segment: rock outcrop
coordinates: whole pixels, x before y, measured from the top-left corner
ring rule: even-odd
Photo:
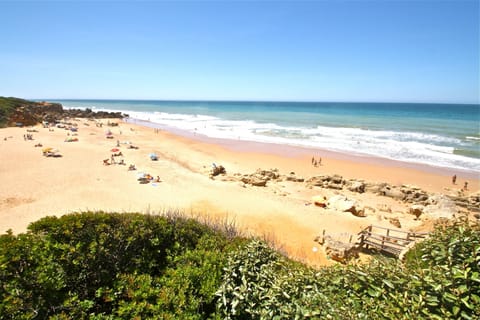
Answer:
[[[443,195],[432,195],[428,200],[428,205],[424,208],[422,216],[423,219],[450,219],[454,218],[458,211],[457,207],[454,201],[447,197]]]
[[[280,174],[278,169],[271,169],[267,170],[258,169],[252,174],[235,174],[224,179],[224,181],[238,181],[244,186],[266,187],[269,182],[283,182],[303,183],[306,187],[311,189],[318,188],[348,191],[354,193],[371,193],[376,195],[390,198],[403,203],[411,204],[406,213],[414,215],[416,219],[434,219],[454,217],[458,212],[458,207],[480,214],[480,192],[467,197],[461,191],[456,195],[440,195],[426,192],[418,187],[410,185],[397,186],[382,182],[369,182],[359,179],[346,180],[341,175],[320,175],[305,179],[292,172],[286,175]],[[328,208],[343,212],[350,212],[357,217],[365,217],[368,209],[372,214],[376,211],[372,208],[366,209],[359,206],[358,202],[343,195],[338,195],[326,201],[322,196],[312,198],[312,202],[317,206],[324,208]],[[378,203],[376,209],[381,212],[392,213],[392,209],[390,205]],[[391,220],[392,225],[398,226],[401,221]]]
[[[220,165],[213,165],[211,170],[210,175],[213,177],[222,174],[226,174],[226,170],[224,166]]]
[[[234,174],[234,178],[242,182],[246,185],[250,185],[260,187],[265,187],[269,181],[279,182],[282,181],[299,182],[303,182],[304,178],[296,176],[295,172],[291,172],[287,175],[281,175],[277,169],[263,170],[265,169],[257,169],[257,171],[251,174]]]
[[[412,205],[408,212],[418,217],[423,214],[424,207],[430,206],[427,210],[428,216],[433,217],[453,216],[453,208],[452,204],[472,212],[480,213],[480,192],[467,196],[461,191],[456,195],[448,194],[443,196],[445,200],[451,200],[450,204],[446,207],[432,206],[431,199],[435,194],[427,192],[415,186],[407,185],[395,186],[385,183],[369,182],[359,179],[344,180],[340,175],[321,175],[312,177],[306,180],[306,186],[310,188],[318,187],[327,189],[344,190],[357,193],[372,193],[376,195],[388,197],[401,202],[407,203],[411,203]],[[434,214],[434,210],[445,210],[450,210],[450,213],[440,214]],[[381,211],[388,211],[381,208],[377,208]]]
[[[360,208],[359,209],[359,205],[357,201],[348,198],[342,195],[336,195],[328,200],[327,205],[328,208],[342,212],[349,212],[356,216],[361,217],[365,217],[364,210]]]
[[[418,218],[423,214],[425,207],[422,205],[413,205],[409,207],[408,213],[413,215],[417,218]]]
[[[74,109],[63,109],[62,105],[58,103],[38,102],[22,100],[22,102],[17,106],[14,109],[9,115],[6,124],[9,126],[30,126],[45,122],[54,123],[65,118],[115,118],[120,119],[126,116],[128,116],[119,112],[107,112],[103,111],[95,112],[88,108],[84,110]]]
[[[346,242],[336,239],[332,236],[328,235],[323,235],[318,237],[313,241],[315,241],[322,245],[324,249],[327,256],[336,261],[344,263],[350,259],[358,255],[358,249],[355,243]]]

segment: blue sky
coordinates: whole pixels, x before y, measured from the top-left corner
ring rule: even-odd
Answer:
[[[0,96],[14,96],[28,98],[167,99],[339,101],[378,101],[480,103],[479,1],[408,0],[402,1],[116,1],[0,1]]]

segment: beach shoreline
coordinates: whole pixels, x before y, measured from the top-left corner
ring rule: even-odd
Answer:
[[[370,224],[390,226],[391,217],[397,217],[405,229],[416,229],[425,227],[423,221],[415,221],[406,213],[408,205],[389,198],[314,187],[310,188],[303,183],[284,181],[271,181],[264,187],[249,186],[234,179],[238,175],[253,173],[258,169],[278,169],[279,173],[286,175],[294,172],[297,177],[306,178],[324,175],[341,175],[346,179],[362,179],[369,181],[386,182],[394,186],[413,185],[433,193],[459,193],[466,179],[469,184],[468,195],[479,191],[479,181],[458,174],[457,185],[452,185],[450,176],[452,172],[431,172],[414,169],[385,161],[371,162],[321,151],[285,146],[276,146],[230,140],[224,141],[197,136],[186,136],[129,122],[119,122],[117,126],[108,127],[106,120],[97,122],[84,119],[70,119],[79,129],[74,136],[72,132],[58,128],[52,130],[38,126],[31,128],[0,128],[0,171],[3,183],[0,189],[0,231],[24,232],[29,224],[47,215],[61,215],[72,212],[87,211],[161,213],[168,209],[179,210],[193,216],[233,220],[245,234],[269,239],[276,243],[292,257],[313,265],[324,265],[332,263],[313,240],[325,230],[330,234],[357,233]],[[347,213],[323,209],[312,205],[312,196],[330,197],[339,193],[354,198],[366,206],[375,207],[380,204],[390,207],[392,212],[382,212],[378,209],[365,217],[357,217]],[[104,160],[113,159],[111,150],[118,147],[125,165],[104,165]],[[160,178],[159,182],[140,184],[136,177],[142,172]],[[225,166],[227,176],[210,177],[212,163]],[[62,157],[54,158],[42,156],[41,148],[47,147],[58,148]],[[311,157],[322,157],[321,166],[312,166]],[[32,130],[33,140],[23,139],[28,130]],[[158,155],[158,161],[150,161],[149,153]],[[114,137],[108,140],[104,132],[109,129]],[[65,142],[66,137],[79,138],[74,142]],[[134,164],[138,170],[128,171],[129,164]],[[35,147],[40,142],[42,147]]]
[[[240,139],[236,140],[225,138],[215,138],[172,127],[168,127],[147,121],[127,118],[125,122],[155,129],[160,129],[171,134],[209,144],[218,145],[233,152],[256,153],[260,153],[273,155],[281,157],[296,158],[309,158],[313,157],[325,159],[337,160],[355,163],[359,163],[384,167],[395,168],[402,168],[447,177],[455,176],[468,180],[480,180],[480,173],[461,169],[436,166],[412,162],[391,159],[359,153],[354,154],[340,151],[335,151],[319,148],[272,143],[252,141]]]

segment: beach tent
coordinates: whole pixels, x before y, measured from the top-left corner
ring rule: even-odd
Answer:
[[[325,208],[327,207],[327,200],[324,196],[316,195],[318,196],[314,196],[311,198],[313,203],[317,206]]]
[[[158,160],[158,156],[154,153],[150,153],[149,156],[152,161],[154,161]]]
[[[57,157],[61,156],[57,153],[59,153],[59,150],[48,147],[49,148],[46,148],[42,149],[43,155],[47,157]]]

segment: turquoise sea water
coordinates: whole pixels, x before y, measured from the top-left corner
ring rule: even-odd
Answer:
[[[286,144],[380,157],[414,163],[418,163],[480,173],[480,105],[452,104],[379,103],[279,102],[168,101],[105,100],[56,100],[66,108],[89,108],[97,110],[120,111],[129,114],[132,119],[146,120],[166,129],[171,128],[184,130],[217,138],[237,139],[270,143]]]

